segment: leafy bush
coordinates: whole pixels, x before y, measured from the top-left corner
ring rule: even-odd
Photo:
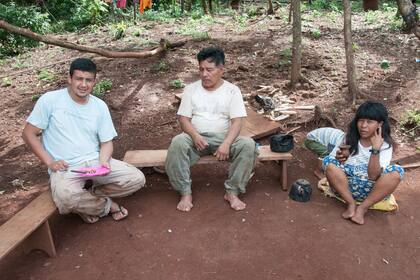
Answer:
[[[175,89],[179,89],[185,87],[185,85],[183,81],[179,79],[174,79],[176,80],[171,80],[169,84],[170,86],[170,88]]]
[[[103,98],[105,94],[105,92],[111,89],[113,84],[111,80],[107,79],[104,79],[100,81],[94,86],[92,94],[97,97],[99,98]]]
[[[46,69],[41,69],[38,73],[38,79],[44,81],[51,82],[55,80],[56,78],[56,77],[53,73]]]
[[[316,28],[316,29],[311,30],[311,34],[313,38],[318,39],[321,37],[321,30],[320,30]]]
[[[153,65],[152,66],[151,71],[155,73],[168,71],[169,67],[165,61],[163,60],[161,60]]]
[[[420,133],[420,109],[413,109],[407,111],[404,117],[400,123],[401,130],[406,134],[411,137],[415,138],[419,137]]]
[[[40,8],[33,6],[24,7],[16,5],[13,1],[7,4],[0,4],[0,18],[11,24],[24,28],[27,28],[37,33],[43,34],[49,31],[51,27],[49,18],[47,14],[41,12]],[[0,28],[0,57],[15,55],[22,52],[27,48],[36,46],[40,43],[33,40],[22,36],[7,32]]]

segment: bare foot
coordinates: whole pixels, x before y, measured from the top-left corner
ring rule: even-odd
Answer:
[[[313,172],[316,177],[320,180],[324,178],[325,176],[320,170],[316,170]]]
[[[348,204],[347,209],[346,211],[342,213],[342,217],[345,219],[349,219],[353,217],[355,213],[356,209],[356,204],[354,203],[352,204]]]
[[[180,200],[177,206],[177,209],[184,212],[189,212],[192,208],[193,207],[192,200],[192,195],[182,195]]]
[[[112,217],[115,221],[118,221],[123,219],[127,217],[128,215],[128,210],[114,202],[112,202],[110,209],[110,213]]]
[[[364,224],[364,216],[367,211],[367,210],[359,206],[359,207],[356,208],[355,213],[351,218],[351,221],[357,224],[362,225]]]
[[[237,195],[230,193],[226,193],[225,192],[224,199],[230,203],[231,208],[237,211],[243,210],[246,208],[246,204],[239,199]]]
[[[97,222],[98,220],[99,222],[99,217],[97,216],[93,216],[79,213],[78,215],[80,216],[85,223],[92,224]]]

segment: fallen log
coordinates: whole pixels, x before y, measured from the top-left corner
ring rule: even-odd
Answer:
[[[165,39],[161,39],[159,46],[153,49],[144,51],[115,51],[104,49],[84,46],[73,43],[62,41],[53,37],[49,35],[41,35],[33,32],[27,29],[15,26],[8,23],[6,21],[0,20],[0,28],[1,28],[7,31],[27,37],[31,39],[49,44],[59,46],[65,48],[77,50],[82,52],[86,52],[98,54],[105,57],[112,58],[144,58],[152,56],[165,51],[172,48],[178,47],[184,45],[187,41],[183,41],[171,43]]]

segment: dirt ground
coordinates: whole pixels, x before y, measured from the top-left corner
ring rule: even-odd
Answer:
[[[163,174],[148,174],[146,188],[130,197],[120,200],[130,213],[128,218],[117,223],[108,217],[93,225],[85,225],[77,216],[55,216],[51,222],[58,256],[52,259],[38,251],[24,256],[17,250],[0,262],[0,279],[289,279],[420,279],[420,214],[418,210],[420,173],[419,169],[408,170],[405,179],[395,193],[400,209],[394,213],[368,212],[365,226],[357,226],[339,217],[344,205],[337,201],[323,196],[316,188],[317,179],[312,175],[316,162],[315,156],[300,147],[306,132],[324,123],[304,122],[312,117],[311,112],[300,112],[282,123],[285,131],[299,127],[294,133],[296,140],[293,159],[289,165],[289,183],[299,178],[308,178],[315,190],[309,203],[293,202],[280,188],[280,170],[276,163],[259,164],[244,197],[247,207],[243,212],[233,212],[223,199],[223,181],[228,176],[225,164],[192,167],[195,206],[190,213],[181,213],[175,209],[178,197]],[[301,105],[319,105],[343,130],[354,113],[346,96],[347,90],[341,19],[332,24],[325,17],[304,23],[303,54],[303,72],[315,85],[303,84],[293,91],[286,87],[290,67],[279,63],[291,39],[290,26],[278,18],[262,17],[240,30],[229,24],[229,18],[220,16],[208,29],[211,39],[203,41],[192,41],[161,56],[144,59],[110,59],[93,56],[100,69],[99,79],[112,79],[113,87],[105,96],[119,135],[115,142],[115,157],[120,159],[128,149],[166,149],[172,137],[181,131],[175,119],[177,104],[174,94],[183,90],[169,88],[170,80],[181,79],[187,84],[198,79],[195,55],[201,47],[218,44],[225,49],[227,61],[225,78],[239,86],[250,106],[259,109],[253,101],[252,94],[256,94],[259,85],[269,85],[279,89],[276,95],[283,95]],[[18,63],[25,69],[58,61],[66,61],[48,68],[57,76],[53,82],[39,81],[36,71],[30,71],[12,77],[12,86],[1,87],[0,144],[0,223],[3,223],[44,189],[48,179],[46,170],[25,146],[20,136],[26,118],[33,107],[32,95],[65,86],[69,62],[81,53],[50,46],[42,46],[20,57],[8,60],[0,66],[0,73],[14,72]],[[354,39],[359,47],[356,57],[360,86],[363,93],[384,102],[389,107],[395,139],[400,146],[393,159],[403,164],[419,161],[418,143],[400,133],[398,123],[407,109],[419,108],[420,84],[420,64],[413,59],[420,56],[419,42],[414,36],[383,30],[381,26],[367,27],[355,20]],[[61,34],[70,41],[81,40],[91,45],[125,48],[136,46],[136,37],[128,35],[120,41],[112,41],[105,27],[92,34]],[[158,24],[142,35],[155,42],[163,37],[174,41],[187,38],[176,33],[176,27],[185,23],[181,19],[173,24]],[[315,25],[322,29],[322,37],[318,40],[311,37],[308,30]],[[378,65],[383,59],[391,60],[391,67],[385,71]],[[11,182],[17,179],[22,182],[23,187]]]

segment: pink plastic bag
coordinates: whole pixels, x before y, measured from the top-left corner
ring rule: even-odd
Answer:
[[[110,171],[110,169],[104,166],[95,166],[91,167],[86,167],[80,168],[76,170],[71,170],[72,172],[79,173],[81,177],[89,177],[100,176],[108,174]]]

